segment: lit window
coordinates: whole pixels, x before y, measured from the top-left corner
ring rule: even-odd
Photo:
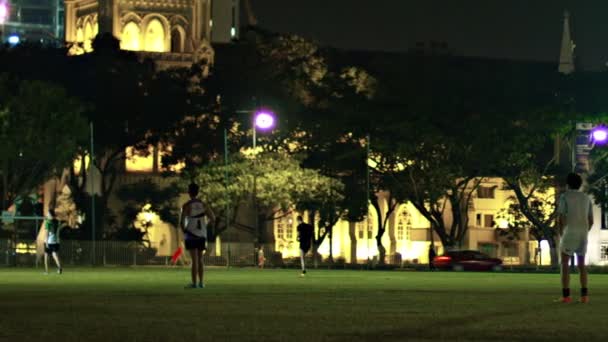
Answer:
[[[358,235],[358,239],[365,239],[366,237],[365,235],[367,231],[367,239],[372,239],[373,237],[373,218],[368,216],[365,220],[356,224]]]
[[[91,52],[92,50],[93,31],[93,27],[89,21],[87,21],[85,25],[84,32],[84,50],[87,52]]]
[[[601,246],[600,247],[600,256],[602,261],[608,261],[608,242],[602,242]]]
[[[285,225],[283,220],[278,220],[277,224],[277,228],[276,235],[277,239],[284,239],[284,237]]]
[[[290,219],[285,219],[286,223],[285,222],[286,230],[286,238],[289,240],[293,240],[293,231],[294,233],[293,221]]]
[[[157,19],[152,19],[148,24],[145,31],[145,51],[158,52],[165,52],[165,31],[162,23]]]
[[[397,227],[397,240],[409,240],[410,238],[411,219],[407,211],[404,210],[400,212]]]
[[[125,50],[138,51],[140,50],[140,30],[138,25],[134,22],[129,22],[124,26],[121,37],[121,49]]]

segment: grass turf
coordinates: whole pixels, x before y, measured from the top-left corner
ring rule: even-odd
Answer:
[[[551,301],[559,296],[558,274],[467,273],[436,272],[312,271],[302,279],[296,270],[212,269],[207,272],[207,288],[187,290],[183,288],[189,277],[188,269],[117,268],[67,269],[63,275],[42,275],[40,270],[20,269],[0,269],[0,340],[13,341],[319,341],[388,341],[451,340],[590,341],[604,339],[607,333],[608,275],[590,275],[591,304],[556,304]],[[573,277],[573,293],[576,300],[579,290],[577,278]]]

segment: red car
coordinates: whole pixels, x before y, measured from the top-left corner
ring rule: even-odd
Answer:
[[[434,266],[438,269],[460,271],[466,270],[469,271],[498,271],[502,269],[502,259],[492,258],[478,251],[466,250],[462,251],[450,251],[440,256],[435,257],[433,262]]]

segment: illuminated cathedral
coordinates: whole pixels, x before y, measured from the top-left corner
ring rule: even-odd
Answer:
[[[164,67],[177,66],[188,66],[204,58],[213,61],[213,50],[210,43],[226,43],[238,37],[239,25],[238,16],[239,10],[238,1],[233,0],[65,0],[65,41],[72,46],[71,53],[78,54],[92,51],[92,40],[100,33],[110,33],[119,40],[121,49],[139,52],[151,57]]]

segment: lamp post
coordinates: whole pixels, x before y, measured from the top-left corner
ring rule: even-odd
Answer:
[[[92,248],[91,261],[92,265],[96,265],[96,217],[95,188],[94,169],[93,171],[95,158],[94,149],[94,125],[92,120],[90,123],[90,150],[89,171],[90,169],[89,180],[91,185],[90,189],[91,201],[91,216],[92,238]]]
[[[254,159],[254,166],[256,159],[257,137],[257,130],[264,131],[272,130],[275,126],[276,121],[274,112],[267,108],[258,108],[260,109],[248,110],[239,110],[235,113],[242,114],[251,114],[252,132],[252,144]],[[254,242],[257,243],[259,234],[259,223],[257,203],[257,175],[254,167],[253,180],[253,190],[252,194],[255,213],[255,227],[254,225],[255,233]],[[228,162],[227,133],[225,130],[225,160],[226,166]],[[254,247],[254,261],[255,259],[255,245]]]
[[[255,211],[255,234],[256,232],[255,242],[259,242],[258,238],[260,234],[259,219],[257,200],[257,156],[256,152],[257,144],[257,129],[260,129],[262,131],[267,131],[272,129],[275,125],[275,116],[273,112],[267,109],[260,109],[254,112],[253,117],[252,133],[253,139],[254,166],[253,181],[253,199]]]

